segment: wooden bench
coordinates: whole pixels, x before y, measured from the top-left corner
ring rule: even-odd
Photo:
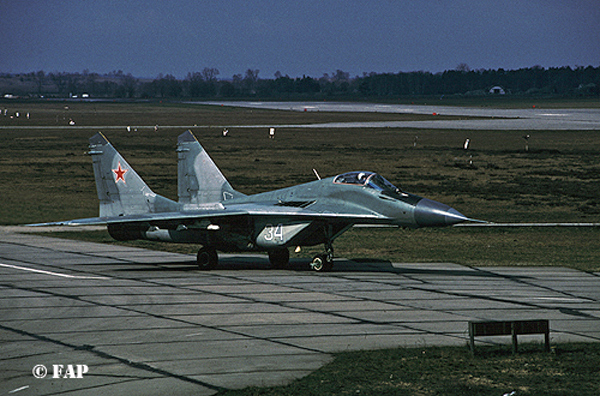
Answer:
[[[517,339],[517,335],[544,334],[545,338],[545,350],[550,352],[549,331],[549,320],[517,320],[513,321],[469,321],[469,330],[470,346],[472,353],[475,353],[474,338],[478,336],[489,336],[512,335],[512,349],[513,353],[517,353],[518,346]]]

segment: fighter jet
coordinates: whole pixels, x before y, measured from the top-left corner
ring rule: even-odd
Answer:
[[[218,252],[266,251],[273,268],[285,268],[289,262],[289,248],[324,244],[324,252],[315,256],[310,265],[314,271],[330,271],[333,265],[333,241],[352,226],[362,225],[408,227],[412,228],[448,226],[472,220],[447,205],[403,191],[377,173],[366,171],[353,171],[295,186],[252,195],[246,195],[234,189],[192,133],[188,130],[178,137],[178,202],[154,193],[101,132],[90,138],[89,153],[92,157],[99,203],[99,217],[34,225],[106,225],[109,233],[114,239],[122,241],[139,239],[203,245],[196,256],[200,269],[214,269],[218,264]]]

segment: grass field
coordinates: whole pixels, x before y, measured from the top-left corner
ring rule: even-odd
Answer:
[[[518,355],[512,355],[509,347],[497,347],[481,348],[476,356],[472,356],[468,348],[452,347],[405,348],[370,351],[362,351],[338,354],[333,362],[308,376],[287,386],[268,388],[253,388],[220,392],[218,396],[290,396],[359,395],[363,396],[396,395],[412,395],[416,396],[433,395],[456,396],[487,395],[500,396],[514,392],[513,396],[537,395],[552,396],[594,396],[600,394],[600,344],[572,344],[555,346],[552,353],[545,353],[540,345],[527,344]]]
[[[220,127],[194,127],[193,131],[235,188],[249,194],[285,187],[314,180],[313,167],[324,177],[351,170],[375,170],[407,191],[446,203],[468,216],[496,222],[600,222],[600,135],[593,131],[474,131],[385,129],[280,129],[275,140],[267,139],[267,130],[247,128],[230,129],[230,136],[222,139]],[[0,135],[0,224],[18,224],[97,216],[98,208],[90,156],[85,155],[88,140],[103,125],[123,126],[104,131],[113,144],[157,193],[177,200],[176,138],[184,128],[161,128],[160,125],[239,125],[371,120],[376,119],[426,119],[434,116],[393,114],[356,114],[272,111],[186,104],[132,103],[10,102],[11,111],[30,112],[30,119],[0,117],[0,125],[19,124],[19,129],[2,129]],[[452,229],[395,230],[353,229],[337,240],[335,246],[337,255],[354,258],[377,258],[410,262],[451,261],[471,265],[563,265],[590,271],[600,269],[599,230],[594,228],[558,229]],[[142,128],[128,132],[126,125],[157,125],[160,129]],[[522,136],[530,133],[529,151],[525,151]],[[471,138],[471,150],[463,150],[462,145],[466,137]],[[76,120],[78,128],[64,128],[69,119]],[[178,250],[195,251],[197,246],[176,246]],[[45,129],[26,128],[45,124]]]

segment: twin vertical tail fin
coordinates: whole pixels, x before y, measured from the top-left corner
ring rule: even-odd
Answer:
[[[188,130],[179,136],[177,149],[178,157],[178,189],[179,203],[186,205],[200,205],[219,202],[238,197],[244,196],[244,194],[235,191],[219,169],[192,133]]]
[[[89,153],[93,158],[93,166],[98,196],[100,203],[100,217],[109,217],[175,211],[179,209],[179,205],[173,201],[154,193],[135,171],[110,143],[103,134],[99,132],[90,139],[90,149]]]
[[[187,131],[179,136],[177,149],[178,157],[178,187],[179,203],[172,201],[153,192],[150,188],[112,145],[103,134],[99,132],[90,139],[90,149],[89,153],[93,158],[93,166],[100,208],[99,217],[113,217],[165,212],[178,211],[182,209],[182,205],[189,208],[212,203],[218,203],[244,195],[234,190],[218,168],[191,132]]]

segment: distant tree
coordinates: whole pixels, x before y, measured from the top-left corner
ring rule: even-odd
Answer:
[[[257,85],[259,70],[257,69],[247,69],[244,77],[242,83],[244,94],[248,94],[252,95],[256,94]]]
[[[164,77],[161,72],[158,77],[158,78],[152,81],[150,89],[147,89],[146,92],[151,94],[151,96],[158,97],[178,97],[182,92],[182,86],[181,82],[176,79],[173,75],[168,74]]]
[[[124,96],[124,97],[128,98],[132,98],[135,97],[138,84],[138,80],[134,78],[131,74],[132,73],[128,73],[125,77],[123,77],[121,84],[123,88]]]
[[[189,73],[185,79],[179,80],[173,76],[160,74],[152,81],[143,83],[129,73],[125,74],[122,70],[116,70],[102,76],[87,69],[80,73],[51,72],[47,74],[43,71],[20,74],[0,73],[0,92],[4,89],[13,90],[17,84],[25,95],[31,91],[41,95],[48,93],[62,95],[88,93],[97,97],[213,97],[217,95],[224,97],[251,96],[288,98],[295,96],[305,98],[329,96],[360,97],[396,97],[410,95],[430,95],[461,94],[477,92],[485,93],[493,86],[499,85],[512,94],[531,95],[539,94],[550,95],[600,96],[600,67],[586,66],[544,68],[538,65],[515,70],[493,69],[471,70],[468,65],[461,63],[454,69],[435,74],[422,71],[377,74],[373,72],[351,78],[350,74],[339,69],[316,79],[306,75],[293,79],[279,71],[274,74],[274,79],[259,79],[259,69],[247,69],[245,74],[235,74],[231,81],[217,81],[218,69],[208,67],[199,72]]]
[[[338,83],[350,81],[349,80],[350,78],[350,74],[341,70],[338,69],[334,74],[332,80],[335,82],[340,82]]]
[[[461,63],[456,66],[455,70],[459,72],[470,72],[471,70],[467,63]]]
[[[288,76],[281,76],[281,72],[280,75],[275,81],[274,93],[280,93],[289,94],[293,92],[294,92],[294,81]]]
[[[320,86],[318,82],[310,77],[304,76],[303,75],[302,79],[297,78],[294,85],[295,87],[295,92],[300,93],[316,93],[320,91]]]
[[[205,67],[202,72],[202,76],[205,81],[207,82],[211,82],[216,81],[217,77],[220,73],[218,69]]]
[[[228,98],[236,96],[235,95],[236,90],[234,85],[230,82],[224,81],[226,82],[221,83],[219,92],[220,96]]]
[[[200,97],[203,90],[204,80],[200,72],[195,72],[193,73],[188,73],[188,74],[184,82],[186,83],[187,89],[189,96],[194,97]]]
[[[247,80],[249,80],[255,82],[258,80],[258,75],[260,71],[258,69],[252,70],[254,69],[247,69],[244,79]]]
[[[208,97],[215,96],[217,91],[216,82],[216,75],[218,75],[218,70],[206,68],[201,72],[188,73],[187,77],[184,82],[188,92],[188,95],[192,97]]]
[[[88,93],[94,96],[101,96],[98,91],[99,91],[97,79],[99,77],[97,73],[91,73],[85,69],[83,74],[80,88],[82,93]]]
[[[37,89],[37,93],[41,95],[42,93],[42,89],[46,79],[45,72],[41,70],[35,73],[35,81]]]
[[[65,73],[60,73],[56,72],[58,73],[51,73],[48,75],[53,83],[55,84],[58,90],[59,94],[65,95],[67,93],[67,89],[69,82],[69,76]]]

